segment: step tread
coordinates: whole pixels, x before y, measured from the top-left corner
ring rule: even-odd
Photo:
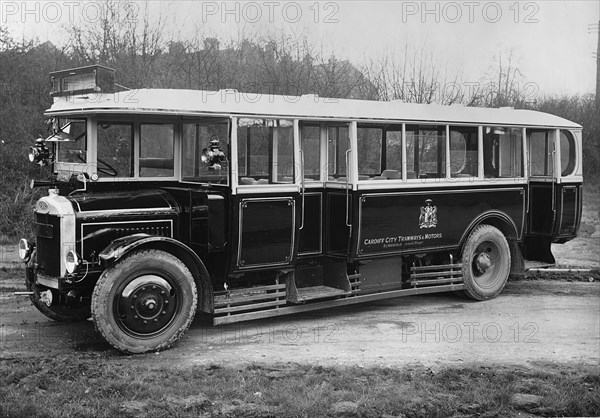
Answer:
[[[272,300],[278,298],[285,299],[286,295],[286,291],[277,291],[273,292],[257,292],[237,293],[229,295],[229,298],[225,295],[221,295],[215,298],[214,303],[215,307],[221,307],[239,304],[246,304],[252,302],[263,300]]]
[[[312,286],[310,287],[298,288],[298,300],[301,301],[314,299],[331,297],[349,294],[351,293],[344,290],[327,286]]]

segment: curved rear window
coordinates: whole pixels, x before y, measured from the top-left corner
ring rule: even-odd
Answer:
[[[561,176],[568,176],[574,173],[576,163],[576,151],[575,140],[572,133],[566,130],[561,130],[560,133],[561,166]]]

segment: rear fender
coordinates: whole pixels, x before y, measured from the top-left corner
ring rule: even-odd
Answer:
[[[507,239],[511,253],[511,273],[516,273],[524,271],[524,262],[519,243],[522,238],[516,225],[509,215],[501,211],[495,210],[491,210],[482,214],[471,222],[469,226],[465,231],[460,241],[460,248],[462,249],[468,237],[477,225],[486,224],[496,227]]]
[[[212,313],[214,304],[212,285],[209,274],[203,262],[191,248],[181,242],[169,237],[151,235],[140,233],[118,238],[113,241],[99,254],[99,258],[103,267],[106,268],[111,266],[127,255],[137,250],[150,248],[165,251],[177,257],[186,265],[193,275],[200,294],[199,301],[199,309],[208,313]]]

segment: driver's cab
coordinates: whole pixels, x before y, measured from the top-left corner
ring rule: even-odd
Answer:
[[[228,148],[229,119],[225,118],[197,119],[165,119],[134,117],[127,119],[122,117],[106,115],[89,115],[85,117],[53,117],[50,121],[51,135],[42,142],[38,142],[30,151],[30,159],[41,164],[53,162],[58,178],[67,178],[74,174],[85,173],[90,180],[99,182],[169,180],[187,182],[227,185],[229,181]]]

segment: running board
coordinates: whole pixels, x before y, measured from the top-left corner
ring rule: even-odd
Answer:
[[[446,292],[464,290],[464,284],[459,284],[441,285],[437,286],[418,288],[413,288],[363,295],[358,295],[350,297],[342,297],[337,299],[296,305],[280,306],[276,308],[253,312],[241,313],[235,315],[216,317],[212,320],[214,325],[220,325],[277,316],[323,309],[354,304],[404,296]]]
[[[410,283],[412,287],[439,285],[442,284],[454,284],[463,282],[462,269],[462,263],[454,263],[456,264],[440,265],[418,266],[412,266],[410,269]]]
[[[345,275],[344,280],[347,284],[347,290],[326,286],[313,286],[301,288],[296,288],[293,271],[282,271],[280,276],[274,285],[269,285],[226,291],[215,292],[213,325],[242,321],[255,318],[260,318],[280,315],[276,312],[286,305],[299,304],[320,299],[355,298],[360,289],[360,274]],[[284,283],[278,281],[285,278]]]
[[[274,285],[260,286],[229,291],[215,292],[214,301],[214,314],[221,317],[214,319],[224,319],[234,317],[242,312],[253,311],[264,309],[273,309],[286,304],[286,287],[285,283],[277,283]],[[224,322],[237,322],[235,321],[226,321]]]

